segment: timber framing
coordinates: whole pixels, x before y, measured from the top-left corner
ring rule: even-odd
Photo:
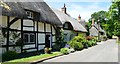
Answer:
[[[17,4],[13,2],[13,4],[12,2],[10,6],[9,3],[5,3],[13,10],[9,11],[8,12],[8,14],[4,13],[3,14],[2,16],[8,17],[6,18],[7,20],[7,27],[3,27],[3,29],[6,29],[7,33],[6,44],[3,44],[2,47],[7,49],[5,50],[8,51],[12,49],[9,47],[20,47],[21,51],[19,52],[22,53],[24,52],[24,50],[36,49],[38,52],[41,48],[39,50],[39,47],[43,47],[41,46],[46,45],[46,41],[42,40],[44,41],[43,42],[39,40],[42,37],[46,40],[46,37],[49,37],[48,35],[50,35],[50,40],[51,38],[50,43],[50,47],[52,47],[52,43],[54,43],[52,39],[53,39],[54,36],[56,36],[57,30],[57,26],[58,26],[62,25],[60,21],[56,15],[48,6],[45,2],[35,3],[20,3],[13,7],[14,4]],[[14,44],[10,44],[10,38],[13,36],[10,36],[11,32],[15,32],[14,31],[20,34],[20,36],[19,36],[21,40],[22,45],[17,45],[16,43]],[[27,32],[29,37],[35,36],[33,37],[35,37],[34,40],[35,38],[34,42],[32,42],[28,43],[24,42],[25,35],[23,34],[26,34]],[[29,11],[33,13],[33,14],[32,18],[27,17],[27,16],[26,12]],[[29,45],[35,45],[35,47],[30,47],[30,46],[27,48],[28,47],[24,48],[24,45],[28,46]],[[27,22],[25,22],[26,23],[31,25],[31,26],[24,24],[24,21],[25,20],[27,20]],[[38,25],[40,24],[38,23],[44,24],[42,25],[43,27],[45,29],[41,29],[42,27]],[[26,5],[27,4],[31,5],[30,6],[30,7]],[[33,21],[33,24],[32,22],[30,23],[29,21]],[[46,7],[43,7],[43,5],[45,6],[46,4]],[[39,9],[43,11],[41,11],[37,10]],[[24,7],[28,7],[27,9]],[[6,11],[8,10],[5,10],[4,8],[3,12],[4,10]],[[16,24],[17,24],[19,25],[15,25]],[[30,24],[32,23],[32,25]],[[17,28],[15,27],[17,26]],[[38,28],[40,27],[40,29]],[[24,6],[21,6],[22,5]],[[53,17],[50,17],[51,16]],[[49,26],[51,27],[48,27]],[[31,34],[33,35],[30,35]]]
[[[10,20],[9,27],[20,18],[16,18],[16,16],[11,22]]]

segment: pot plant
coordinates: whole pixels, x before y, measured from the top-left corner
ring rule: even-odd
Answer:
[[[46,54],[51,54],[52,50],[52,48],[49,48],[48,47],[44,48],[45,55]]]

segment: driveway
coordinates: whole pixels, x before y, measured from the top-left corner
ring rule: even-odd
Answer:
[[[118,44],[117,44],[115,39],[111,39],[109,40],[108,40],[104,42],[98,44],[98,45],[91,47],[87,49],[81,50],[83,51],[78,51],[70,54],[58,57],[48,60],[44,61],[45,62],[118,62]]]

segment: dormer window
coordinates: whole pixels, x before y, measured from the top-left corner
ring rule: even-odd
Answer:
[[[64,26],[64,28],[68,28],[68,24],[67,22]]]
[[[33,20],[33,12],[27,11],[26,12],[28,18],[32,18]]]

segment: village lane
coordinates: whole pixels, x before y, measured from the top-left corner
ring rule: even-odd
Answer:
[[[81,50],[83,51],[78,51],[70,54],[58,57],[48,60],[47,60],[43,62],[118,62],[118,44],[117,44],[115,39],[109,39],[111,40],[107,40],[106,42],[103,42],[95,46],[91,47],[87,49]]]

